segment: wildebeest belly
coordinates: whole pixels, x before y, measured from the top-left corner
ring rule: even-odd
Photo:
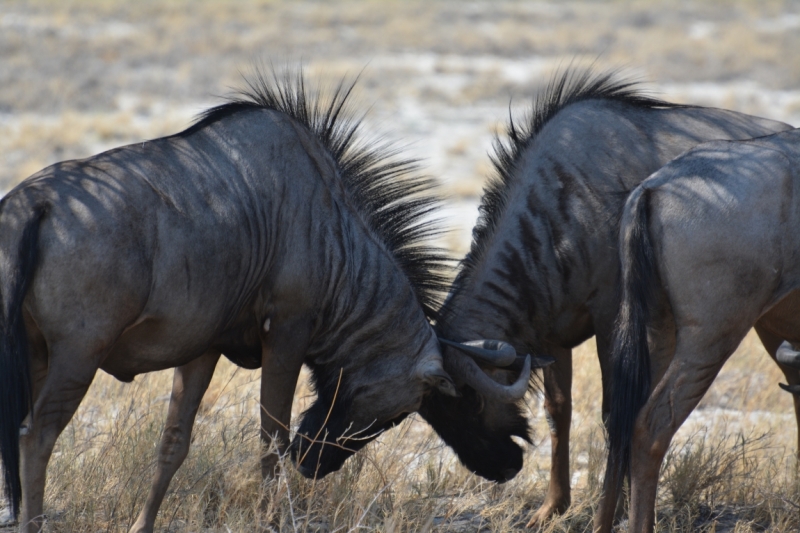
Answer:
[[[104,360],[100,368],[123,382],[130,382],[138,374],[180,366],[189,362],[211,348],[220,352],[238,366],[250,369],[260,368],[261,364],[261,345],[256,326],[241,321],[221,334],[213,337],[199,334],[197,330],[186,325],[182,327],[167,320],[150,318],[143,320],[124,332]]]
[[[101,369],[122,381],[129,382],[138,374],[171,368],[185,364],[200,356],[211,346],[213,330],[208,327],[205,332],[200,328],[178,323],[174,320],[164,319],[146,318],[124,332],[114,344],[100,366]]]

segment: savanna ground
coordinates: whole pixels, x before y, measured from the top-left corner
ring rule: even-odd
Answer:
[[[1,1],[0,6],[0,186],[4,191],[47,164],[178,131],[188,125],[194,115],[234,87],[255,62],[296,65],[302,62],[310,78],[331,84],[344,75],[361,75],[357,99],[367,114],[365,129],[401,141],[443,184],[449,200],[444,214],[454,230],[440,241],[458,256],[465,253],[481,187],[491,170],[486,153],[509,112],[519,117],[533,93],[561,66],[594,63],[600,68],[624,66],[655,94],[674,101],[727,107],[800,125],[800,1],[755,1],[530,3],[434,2],[287,3],[246,0],[237,2],[141,1]],[[531,394],[528,404],[535,434],[521,475],[503,486],[488,483],[468,473],[423,423],[413,417],[366,448],[337,473],[319,482],[304,481],[288,464],[281,478],[262,486],[258,474],[258,374],[223,363],[201,406],[190,456],[174,480],[156,525],[163,531],[224,532],[254,531],[260,521],[286,531],[520,531],[545,494],[549,465],[549,441],[539,395]],[[659,531],[800,531],[800,485],[795,454],[796,433],[789,395],[776,386],[782,377],[751,333],[741,345],[676,440],[664,468],[659,499]],[[60,438],[50,467],[46,501],[47,531],[79,532],[126,531],[143,503],[151,476],[172,377],[164,372],[138,377],[133,384],[122,384],[101,372],[75,418]],[[592,340],[575,350],[574,421],[572,437],[573,508],[547,525],[546,531],[588,531],[602,473],[604,445],[600,416],[599,370]],[[296,414],[309,402],[309,388],[302,382],[297,391]],[[258,509],[260,496],[270,497],[271,508]]]

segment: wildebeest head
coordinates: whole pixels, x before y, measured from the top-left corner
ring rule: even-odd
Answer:
[[[441,352],[431,327],[426,324],[427,334],[425,340],[414,345],[408,343],[414,337],[402,334],[403,324],[398,327],[399,331],[385,331],[381,336],[379,347],[370,346],[370,358],[358,366],[340,367],[333,363],[312,366],[313,381],[317,392],[317,398],[313,405],[306,411],[290,448],[290,453],[300,472],[307,477],[322,477],[340,468],[346,459],[384,431],[394,426],[420,407],[423,397],[433,391],[445,397],[456,394],[454,383],[443,367]]]
[[[455,379],[459,395],[445,396],[434,392],[424,400],[419,413],[454,451],[463,465],[473,472],[491,481],[502,482],[510,480],[521,470],[523,463],[523,450],[512,437],[530,442],[529,427],[520,402],[527,390],[531,369],[543,367],[553,362],[553,358],[543,357],[517,356],[515,350],[508,344],[491,341],[458,344],[444,341],[444,367]],[[465,349],[464,344],[473,349],[476,344],[491,350]]]
[[[528,389],[532,370],[546,366],[555,360],[532,349],[538,343],[526,338],[505,338],[506,342],[486,341],[453,343],[443,339],[463,339],[483,336],[498,338],[509,337],[508,332],[503,326],[504,316],[486,310],[483,306],[484,301],[467,291],[473,287],[465,284],[463,270],[456,279],[453,290],[439,312],[436,329],[443,343],[443,366],[454,380],[458,395],[450,398],[434,393],[427,396],[419,410],[420,415],[429,423],[447,445],[451,447],[465,467],[484,478],[498,482],[510,481],[521,469],[523,462],[523,442],[531,443],[523,399]],[[515,348],[533,352],[534,356],[518,356]]]
[[[532,364],[530,356],[518,356],[511,345],[496,341],[478,341],[459,343],[434,338],[432,331],[429,339],[413,359],[404,358],[378,357],[346,378],[344,371],[333,373],[329,369],[313,368],[318,398],[306,412],[290,449],[291,455],[301,473],[307,477],[321,477],[340,468],[346,459],[380,434],[400,422],[411,412],[418,411],[454,449],[465,466],[488,479],[506,482],[522,468],[522,450],[510,437],[517,436],[528,441],[527,420],[513,402],[525,395]],[[439,341],[450,351],[448,369],[444,368]],[[552,361],[544,358],[533,358],[533,365],[542,366]],[[486,372],[480,365],[490,365],[495,368]],[[460,418],[451,417],[456,412]]]

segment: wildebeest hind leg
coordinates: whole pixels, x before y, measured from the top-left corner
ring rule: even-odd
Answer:
[[[79,357],[74,350],[56,345],[51,348],[50,363],[46,377],[34,405],[33,415],[26,433],[20,436],[22,497],[20,528],[21,533],[38,533],[41,529],[43,521],[43,500],[46,478],[46,470],[55,442],[76,411],[95,375],[99,362],[97,357]]]
[[[710,328],[698,326],[679,330],[675,356],[637,417],[634,429],[631,458],[631,500],[628,529],[637,532],[653,531],[654,524],[656,491],[661,464],[674,435],[705,394],[724,363],[733,352],[746,333],[747,328],[743,327],[740,332],[731,330],[713,339],[704,338],[704,332],[709,332]]]
[[[555,358],[555,363],[542,369],[545,392],[545,400],[544,404],[551,437],[551,468],[548,492],[542,505],[528,522],[527,527],[536,527],[555,514],[563,512],[570,503],[569,439],[572,407],[571,398],[572,372],[572,361],[571,350],[563,348],[548,348],[547,353]]]
[[[783,337],[777,335],[767,330],[764,325],[757,323],[755,329],[766,350],[774,360],[777,349],[783,341]],[[780,364],[776,361],[790,386],[800,386],[800,370]],[[800,395],[794,394],[793,399],[796,422],[797,434],[797,447],[795,451],[799,459],[800,457]]]
[[[174,372],[173,385],[167,418],[162,435],[156,471],[145,505],[131,529],[130,533],[152,533],[157,514],[171,479],[188,454],[192,429],[199,406],[209,384],[220,356],[219,352],[209,351],[199,358],[185,365],[176,368]]]

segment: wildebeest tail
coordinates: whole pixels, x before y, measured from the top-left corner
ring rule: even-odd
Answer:
[[[8,211],[19,213],[19,209],[8,209],[7,197],[0,205],[0,226],[4,234],[0,240],[0,327],[0,457],[2,461],[6,495],[10,500],[12,515],[17,517],[21,496],[19,435],[22,422],[32,408],[32,389],[27,337],[22,314],[23,301],[29,286],[36,263],[38,234],[44,208],[35,208],[25,214],[24,220],[14,220]]]
[[[609,443],[609,452],[606,478],[613,481],[619,487],[629,467],[635,419],[647,400],[650,388],[650,361],[647,333],[650,305],[654,292],[654,284],[658,282],[654,262],[654,254],[648,229],[649,191],[643,186],[638,186],[629,196],[624,209],[620,228],[621,294],[620,306],[613,340],[612,355],[613,368],[612,375],[610,412],[607,424]]]

